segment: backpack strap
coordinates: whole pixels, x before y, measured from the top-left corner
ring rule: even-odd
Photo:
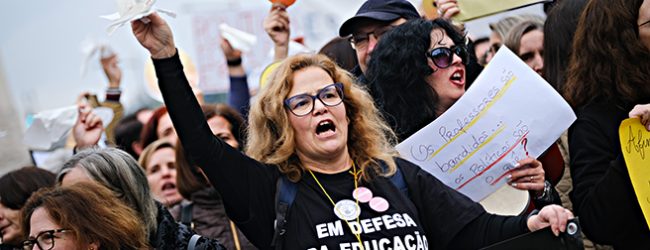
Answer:
[[[181,205],[181,215],[180,222],[185,225],[189,228],[193,230],[194,226],[192,222],[192,214],[193,202],[182,202]]]
[[[393,184],[396,187],[407,197],[409,197],[408,194],[408,188],[401,170],[399,166],[396,166],[396,171],[389,179]],[[388,167],[382,160],[380,165],[381,167],[384,172],[388,170]]]
[[[276,188],[277,186],[275,199],[276,201],[276,216],[274,228],[275,228],[274,236],[272,241],[272,245],[277,249],[283,249],[283,238],[286,232],[287,216],[289,210],[295,198],[298,188],[296,183],[290,181],[285,175],[281,175],[281,177],[277,179]]]
[[[188,245],[187,250],[195,250],[199,239],[201,238],[201,236],[197,234],[194,234],[190,239]]]

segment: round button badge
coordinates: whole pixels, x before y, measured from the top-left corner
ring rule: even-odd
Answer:
[[[340,219],[347,220],[354,220],[360,215],[361,211],[360,207],[353,201],[348,199],[344,199],[337,202],[334,208],[334,212]]]
[[[367,188],[363,187],[359,187],[355,189],[352,194],[354,198],[363,203],[369,202],[372,198],[373,196],[372,191]]]
[[[389,209],[389,204],[387,200],[381,197],[375,197],[370,200],[369,205],[372,209],[378,212],[384,212]]]

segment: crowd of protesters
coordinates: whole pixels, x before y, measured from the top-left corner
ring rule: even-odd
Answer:
[[[340,26],[337,36],[316,53],[289,54],[290,16],[285,5],[274,4],[262,25],[274,44],[275,68],[252,100],[241,53],[225,39],[219,40],[228,68],[230,88],[227,104],[206,104],[190,87],[175,43],[172,28],[156,12],[131,23],[133,36],[151,57],[165,105],[152,110],[144,108],[126,116],[119,101],[121,73],[115,54],[100,60],[109,82],[104,103],[89,93],[81,94],[77,121],[72,128],[75,154],[53,173],[36,166],[20,168],[0,177],[0,249],[437,249],[477,249],[548,227],[556,237],[566,233],[568,222],[578,216],[586,249],[650,249],[650,230],[634,191],[619,142],[618,127],[625,118],[638,118],[650,132],[650,0],[557,0],[545,4],[546,17],[528,14],[508,16],[490,25],[490,38],[470,38],[462,25],[450,19],[463,12],[456,0],[435,0],[438,18],[426,19],[407,0],[368,0]],[[395,146],[452,109],[500,48],[506,46],[567,100],[578,119],[540,158],[523,158],[511,172],[507,184],[529,193],[531,205],[518,215],[492,215],[481,206],[398,154]],[[101,106],[114,110],[114,120],[106,125],[92,109]]]

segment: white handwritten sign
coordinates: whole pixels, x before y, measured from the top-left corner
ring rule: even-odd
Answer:
[[[494,58],[464,95],[449,109],[434,121],[397,146],[401,156],[419,165],[449,186],[468,196],[475,201],[480,201],[506,183],[505,177],[517,161],[529,156],[537,157],[547,149],[575,121],[576,117],[568,104],[549,84],[504,46],[498,52]]]

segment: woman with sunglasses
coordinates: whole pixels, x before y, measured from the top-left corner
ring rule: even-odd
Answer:
[[[465,36],[448,22],[442,19],[430,20],[414,20],[400,26],[393,31],[386,34],[377,46],[370,63],[368,75],[373,96],[388,122],[401,141],[407,138],[433,121],[452,106],[466,91],[466,65],[468,61],[468,54],[464,44]],[[536,209],[551,204],[560,204],[559,196],[546,180],[542,162],[531,158],[519,161],[520,167],[513,171],[509,183],[514,187],[521,190],[529,190]]]
[[[481,206],[447,187],[439,181],[413,164],[395,157],[392,132],[381,119],[368,93],[353,82],[352,77],[324,55],[301,54],[285,59],[251,108],[246,155],[213,136],[183,74],[169,26],[156,14],[151,14],[147,24],[137,21],[132,23],[133,32],[140,43],[152,54],[163,95],[183,147],[203,170],[223,199],[229,215],[253,244],[262,249],[382,249],[393,248],[426,249],[430,247],[440,249],[459,248],[472,249],[550,225],[556,233],[564,230],[567,220],[573,214],[558,206],[548,206],[532,217],[504,217],[487,214]],[[285,219],[277,221],[277,225],[286,225],[275,234],[276,202],[278,179],[294,183],[295,195]],[[408,194],[399,189],[389,178],[398,173],[408,189]]]
[[[98,184],[88,182],[84,182],[65,187],[57,187],[49,189],[42,189],[32,195],[23,208],[22,222],[24,235],[29,237],[22,243],[23,249],[56,250],[88,249],[92,250],[109,249],[148,249],[144,226],[139,221],[134,210],[126,205],[114,196],[110,190]]]

